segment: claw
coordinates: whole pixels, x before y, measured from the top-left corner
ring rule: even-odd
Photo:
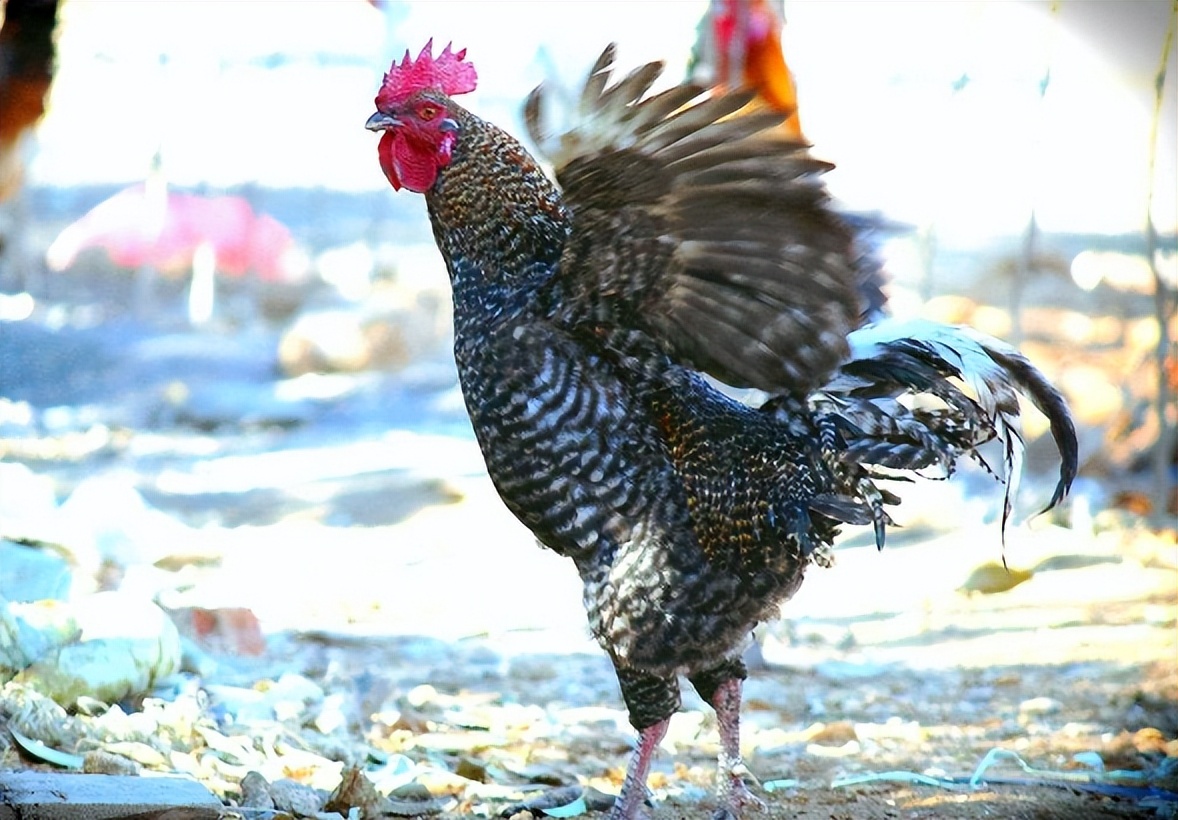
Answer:
[[[746,808],[762,812],[767,810],[767,804],[750,790],[748,786],[744,781],[740,772],[734,771],[729,774],[727,790],[721,787],[720,799],[726,804],[723,809],[717,810],[725,812],[738,819]]]
[[[745,808],[763,812],[767,810],[767,804],[750,790],[744,778],[753,776],[740,761],[728,768],[727,772],[720,770],[717,796],[720,806],[713,815],[713,820],[739,820]]]

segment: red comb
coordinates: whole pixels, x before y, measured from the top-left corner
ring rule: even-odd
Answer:
[[[477,84],[477,75],[473,64],[465,61],[465,48],[454,54],[449,43],[436,58],[432,56],[432,37],[414,61],[407,50],[400,65],[394,60],[389,72],[385,74],[382,86],[376,98],[377,106],[398,104],[420,90],[437,90],[448,96],[474,91]]]

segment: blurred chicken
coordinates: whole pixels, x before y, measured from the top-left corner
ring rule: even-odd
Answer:
[[[774,111],[786,115],[781,127],[787,134],[803,141],[794,77],[785,59],[780,33],[785,19],[779,4],[764,0],[713,0],[700,26],[691,69],[695,81],[722,89],[748,88],[756,92],[759,101]]]
[[[18,188],[22,177],[20,150],[22,139],[39,121],[45,110],[45,99],[53,77],[55,58],[54,34],[57,12],[57,0],[0,0],[0,201],[10,198]]]
[[[39,268],[25,238],[27,217],[25,204],[20,195],[30,135],[45,112],[46,98],[55,70],[55,34],[58,0],[0,0],[0,287],[5,289],[29,290],[31,281]]]
[[[785,117],[776,128],[785,138],[804,144],[809,143],[802,131],[794,76],[786,61],[781,36],[784,18],[780,0],[713,0],[701,21],[688,73],[693,81],[721,92],[740,90],[754,93],[750,107],[770,110]],[[911,231],[911,226],[899,224],[876,213],[855,212],[843,209],[839,216],[858,233],[858,241],[866,248],[878,252],[878,244],[888,236]],[[864,302],[864,317],[875,320],[884,316],[886,278],[879,264],[880,254],[871,252],[861,258],[860,295]]]

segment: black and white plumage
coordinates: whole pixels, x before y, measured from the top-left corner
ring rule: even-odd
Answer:
[[[894,495],[884,486],[885,470],[944,469],[996,436],[1003,442],[1010,488],[1019,468],[1018,393],[1026,394],[1048,415],[1063,460],[1053,505],[1064,496],[1077,468],[1073,425],[1062,398],[1021,354],[973,331],[928,324],[863,326],[863,300],[877,270],[828,201],[821,175],[830,167],[772,127],[781,115],[743,112],[748,94],[709,96],[689,84],[646,98],[661,66],[647,64],[611,86],[612,46],[598,59],[581,97],[577,125],[555,138],[544,133],[540,90],[527,101],[527,127],[555,167],[555,185],[516,139],[467,111],[428,82],[406,94],[401,78],[419,75],[394,65],[369,126],[393,141],[381,159],[392,182],[421,178],[435,237],[449,271],[454,296],[455,352],[464,398],[491,477],[506,506],[548,547],[572,560],[582,579],[590,629],[614,663],[632,722],[642,735],[613,815],[628,819],[640,814],[651,755],[679,702],[681,674],[716,708],[721,733],[720,800],[730,814],[754,800],[740,778],[738,723],[743,647],[752,628],[796,591],[810,562],[823,563],[841,524],[872,524],[882,544]],[[748,407],[716,390],[701,374],[773,395],[762,407]],[[914,393],[936,398],[932,409],[899,401]],[[419,162],[436,161],[436,178],[422,173]]]

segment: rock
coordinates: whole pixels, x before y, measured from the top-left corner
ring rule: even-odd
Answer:
[[[296,376],[316,372],[354,372],[364,369],[370,361],[370,351],[361,326],[352,313],[341,311],[317,312],[299,317],[283,336],[279,345],[278,356],[281,369],[286,376]]]
[[[1022,701],[1019,705],[1018,709],[1020,718],[1026,718],[1034,716],[1053,714],[1058,712],[1062,709],[1062,705],[1059,701],[1049,697],[1036,697]]]
[[[47,476],[37,474],[25,465],[12,462],[0,462],[0,534],[12,538],[43,538],[45,524],[56,514],[57,505],[53,481]]]
[[[282,372],[289,377],[311,373],[349,373],[372,369],[400,370],[438,345],[442,337],[438,323],[429,310],[411,302],[405,293],[394,300],[403,304],[390,304],[391,298],[371,299],[367,307],[356,309],[334,309],[309,312],[298,318],[284,334],[279,344],[278,357]]]
[[[187,607],[172,610],[171,615],[181,633],[195,641],[200,648],[210,652],[235,656],[260,656],[266,650],[266,641],[257,617],[252,611],[244,607]]]
[[[346,729],[348,725],[348,718],[344,711],[345,697],[342,693],[336,693],[325,697],[321,708],[311,724],[324,735],[328,735],[339,729]]]
[[[88,774],[123,775],[133,776],[138,774],[139,768],[134,761],[120,754],[101,749],[90,751],[84,756],[83,771]]]
[[[69,565],[62,557],[40,548],[0,539],[0,597],[13,601],[26,602],[48,599],[65,600],[69,593],[72,577]],[[4,518],[0,511],[0,519]]]
[[[50,747],[63,748],[74,748],[82,734],[82,720],[70,715],[55,701],[29,688],[14,682],[9,682],[0,688],[0,713],[8,716],[7,727]]]
[[[275,809],[290,812],[297,816],[310,817],[315,815],[323,808],[324,798],[313,788],[293,780],[284,778],[270,784],[269,793],[273,800]]]
[[[16,820],[35,817],[41,820],[104,820],[134,816],[153,817],[168,812],[188,820],[216,820],[221,815],[222,803],[203,786],[186,778],[72,774],[30,771],[0,771],[0,820]]]
[[[149,692],[159,680],[175,673],[180,669],[181,651],[179,634],[171,621],[159,607],[149,601],[135,600],[119,593],[99,593],[70,605],[80,631],[77,641],[56,648],[42,656],[15,676],[16,680],[68,707],[74,705],[80,696],[88,696],[114,703],[132,694]]]
[[[304,676],[292,672],[281,675],[278,680],[267,684],[258,684],[264,693],[266,702],[270,704],[275,716],[278,720],[305,720],[310,705],[321,703],[324,697],[324,691],[319,685]]]
[[[959,592],[969,595],[975,594],[994,594],[1008,591],[1032,578],[1034,574],[1034,570],[1025,570],[1010,566],[1004,566],[998,562],[990,561],[982,564],[973,569],[959,588]]]
[[[242,808],[261,810],[271,810],[275,808],[274,801],[269,789],[270,785],[263,775],[256,771],[249,771],[240,782],[241,793],[239,803]]]
[[[205,687],[209,701],[210,710],[222,721],[244,723],[273,720],[274,714],[272,706],[266,699],[264,694],[255,688],[209,683]]]
[[[49,600],[26,603],[7,602],[0,596],[0,683],[8,681],[39,659],[62,646],[79,638],[81,631],[71,607],[58,601]]]
[[[362,817],[377,817],[384,810],[386,801],[373,784],[359,768],[349,767],[342,772],[341,782],[329,797],[324,806],[324,811],[336,811],[346,816],[351,808],[359,809]]]
[[[150,506],[134,486],[131,477],[117,473],[82,480],[61,506],[60,514],[76,530],[89,535],[101,561],[123,568],[136,564],[151,564],[168,554],[186,550],[192,551],[194,536],[191,529],[163,512]]]
[[[176,392],[172,413],[175,422],[205,430],[278,427],[293,428],[313,422],[319,412],[319,405],[314,400],[286,395],[280,384],[262,383],[239,380],[226,380],[219,382],[209,382],[188,386],[185,390]]]
[[[841,746],[849,742],[858,740],[855,727],[850,721],[838,721],[833,723],[826,724],[811,737],[811,742],[817,744],[825,746]]]

